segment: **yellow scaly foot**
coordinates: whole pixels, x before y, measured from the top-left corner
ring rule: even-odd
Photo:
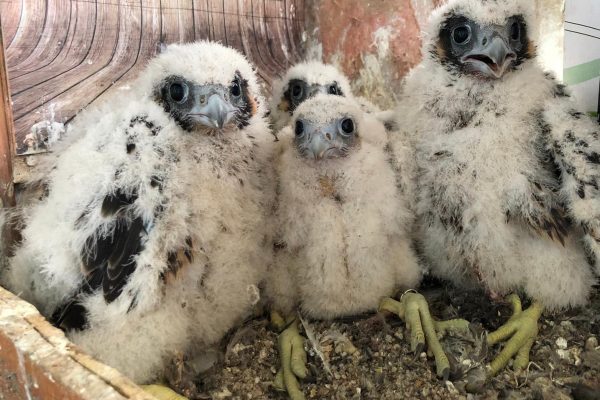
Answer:
[[[445,321],[436,321],[431,317],[427,301],[423,295],[412,291],[404,293],[399,301],[389,298],[383,299],[379,306],[379,310],[393,313],[399,316],[406,324],[410,332],[411,350],[418,354],[422,352],[427,344],[429,350],[434,356],[436,364],[437,376],[448,381],[450,370],[450,365],[447,357],[443,350],[439,340],[442,336],[449,332],[456,331],[469,331],[469,322],[461,319],[456,319]]]
[[[515,370],[520,370],[526,368],[529,363],[529,354],[532,346],[538,334],[538,321],[543,311],[542,305],[535,301],[527,310],[523,311],[520,299],[517,295],[513,294],[508,296],[506,300],[511,303],[513,314],[511,318],[501,327],[487,336],[487,344],[491,346],[500,342],[509,339],[500,354],[491,362],[488,371],[488,377],[493,377],[506,366],[511,358],[515,358],[513,365]]]
[[[286,391],[291,400],[303,400],[305,399],[297,379],[303,379],[307,376],[308,372],[306,365],[307,357],[304,347],[304,338],[300,335],[298,327],[298,320],[294,317],[288,318],[285,324],[281,323],[285,320],[278,314],[274,312],[271,315],[272,326],[279,327],[279,330],[283,329],[278,338],[278,347],[281,367],[275,378],[274,386],[277,390]]]

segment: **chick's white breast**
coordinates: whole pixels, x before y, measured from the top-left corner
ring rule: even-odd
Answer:
[[[399,199],[392,171],[382,150],[363,142],[359,151],[343,159],[327,160],[327,167],[299,158],[291,145],[284,153],[279,163],[280,196],[278,215],[278,222],[285,247],[282,251],[290,253],[296,260],[291,265],[290,277],[297,286],[300,306],[310,317],[329,318],[375,310],[381,297],[392,295],[400,280],[409,287],[418,281],[419,272],[410,249],[405,246],[408,240],[404,230],[409,229],[402,203]]]

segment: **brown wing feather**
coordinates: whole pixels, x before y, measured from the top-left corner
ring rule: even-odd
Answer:
[[[81,303],[81,299],[87,295],[101,288],[106,302],[110,303],[119,297],[130,276],[136,270],[136,257],[143,249],[143,243],[146,232],[142,218],[133,214],[132,206],[137,199],[137,195],[133,193],[118,192],[105,196],[101,208],[101,215],[110,221],[112,228],[108,234],[104,234],[104,228],[100,228],[93,234],[88,237],[81,252],[82,267],[85,279],[74,295],[55,311],[51,319],[54,324],[66,330],[75,329],[84,329],[87,324],[87,312]]]
[[[194,256],[194,250],[192,238],[188,236],[185,240],[185,244],[178,249],[173,251],[168,252],[167,257],[167,264],[168,268],[167,273],[163,275],[163,279],[168,282],[170,279],[175,278],[180,270],[184,268],[188,265],[193,262]]]
[[[564,246],[565,240],[569,233],[570,223],[567,212],[564,206],[553,201],[556,196],[551,188],[545,187],[536,182],[532,182],[531,187],[531,197],[527,211],[520,214],[521,219],[535,232],[541,236],[546,236]],[[513,215],[507,211],[507,222],[512,219]]]

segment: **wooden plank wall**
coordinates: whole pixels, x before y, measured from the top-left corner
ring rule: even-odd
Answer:
[[[62,331],[50,325],[31,304],[27,303],[11,293],[0,287],[0,399],[5,400],[41,399],[46,400],[154,400],[154,397],[144,391],[114,369],[98,362],[69,342]]]
[[[14,112],[17,154],[23,154],[26,150],[24,140],[33,124],[55,117],[58,122],[68,123],[78,111],[100,97],[113,85],[131,79],[157,51],[161,43],[188,42],[203,39],[217,40],[241,50],[256,64],[260,76],[268,87],[273,78],[302,57],[301,39],[304,28],[304,0],[0,0],[0,16],[5,37],[5,48]]]
[[[15,205],[13,178],[14,134],[14,129],[12,113],[12,108],[10,99],[6,65],[4,54],[0,51],[0,154],[0,207],[6,207]],[[1,29],[0,30],[0,49],[3,41]]]

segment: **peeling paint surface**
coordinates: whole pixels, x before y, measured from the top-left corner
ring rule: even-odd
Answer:
[[[377,1],[345,0],[314,0],[308,6],[311,13],[307,30],[303,35],[303,41],[307,51],[307,59],[319,59],[336,65],[350,78],[355,94],[367,97],[384,110],[393,106],[402,88],[402,79],[422,59],[420,31],[425,26],[432,11],[446,0],[381,0]],[[542,64],[560,77],[562,69],[562,53],[564,0],[536,0],[536,6],[540,27],[544,40],[538,47]]]
[[[389,108],[393,103],[393,96],[389,97],[389,86],[383,83],[391,82],[392,92],[398,93],[402,79],[407,72],[420,61],[420,27],[410,0],[392,1],[388,0],[368,1],[350,0],[346,1],[334,0],[323,0],[314,2],[313,9],[315,26],[318,30],[314,31],[315,43],[321,46],[323,60],[335,64],[354,82],[353,89],[357,94],[366,96],[383,108]],[[309,54],[319,52],[309,50]]]

